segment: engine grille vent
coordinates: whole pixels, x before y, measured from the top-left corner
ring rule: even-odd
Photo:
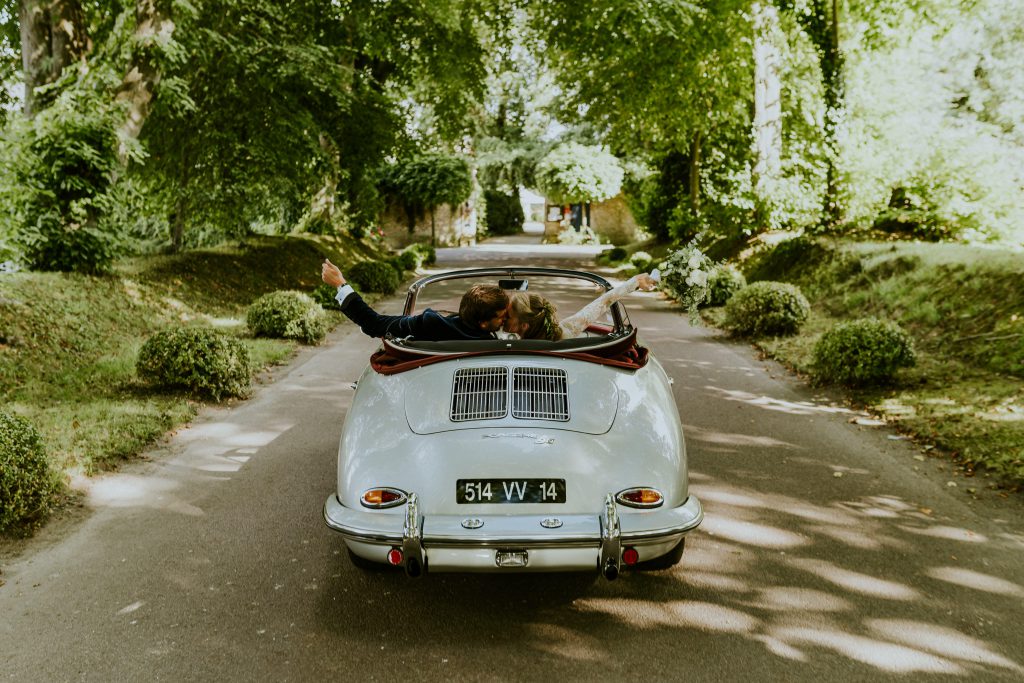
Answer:
[[[455,372],[451,404],[450,419],[457,422],[463,421],[501,418],[507,414],[508,386],[508,370],[504,367],[461,368]]]
[[[563,369],[552,368],[517,367],[513,369],[512,413],[514,418],[562,421],[569,421],[569,411],[566,373]]]

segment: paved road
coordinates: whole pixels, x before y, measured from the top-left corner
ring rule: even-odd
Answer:
[[[375,343],[345,324],[321,348],[305,350],[248,402],[209,410],[139,463],[91,482],[87,513],[80,522],[53,524],[4,566],[0,591],[0,680],[30,681],[337,680],[731,680],[841,681],[1022,680],[1024,660],[1024,512],[1019,502],[966,496],[962,478],[954,490],[936,460],[918,461],[913,447],[877,427],[857,425],[858,414],[807,389],[744,346],[694,326],[658,295],[637,295],[628,303],[632,319],[672,377],[690,448],[692,489],[705,502],[707,517],[679,566],[669,571],[626,575],[615,583],[578,575],[428,575],[414,582],[398,572],[364,573],[349,565],[341,540],[323,526],[320,506],[333,487],[336,443],[355,379]],[[562,263],[564,255],[527,251],[514,241],[489,252],[498,261]],[[442,251],[442,263],[461,268],[481,252]],[[398,310],[399,297],[381,308]]]

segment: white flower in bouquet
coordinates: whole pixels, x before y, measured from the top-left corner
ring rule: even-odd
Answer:
[[[668,291],[675,298],[689,311],[691,320],[696,322],[698,306],[707,299],[709,292],[708,280],[710,272],[716,264],[696,246],[700,235],[688,244],[672,253],[668,257],[661,265],[662,277]]]

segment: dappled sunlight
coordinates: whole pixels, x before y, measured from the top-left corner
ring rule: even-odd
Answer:
[[[961,674],[966,672],[961,666],[946,659],[911,648],[882,641],[854,635],[840,631],[817,628],[783,628],[772,633],[775,637],[790,644],[813,645],[833,650],[856,661],[871,665],[881,670],[896,673],[930,673]]]
[[[756,560],[750,553],[746,553],[742,549],[723,544],[708,545],[702,544],[698,553],[687,550],[684,562],[687,574],[694,572],[723,573],[727,572],[736,573],[747,571]]]
[[[790,564],[849,591],[863,595],[899,601],[907,601],[917,599],[921,596],[917,591],[903,584],[896,582],[879,578],[842,568],[831,562],[822,560],[804,559],[791,559]]]
[[[588,598],[576,602],[578,606],[585,611],[601,613],[648,628],[661,627],[686,627],[698,630],[724,633],[749,634],[761,629],[761,621],[743,611],[708,602],[696,601],[681,601],[661,602],[630,600],[614,598]]]
[[[753,640],[762,643],[770,653],[782,658],[802,662],[808,661],[807,655],[801,651],[778,639],[767,635],[758,635],[753,637]]]
[[[850,611],[854,608],[848,601],[834,594],[808,588],[779,586],[762,589],[758,593],[758,597],[749,603],[750,606],[765,610],[791,612],[833,612]]]
[[[825,404],[817,404],[805,401],[797,402],[784,400],[737,390],[728,390],[717,387],[706,385],[705,390],[725,400],[734,401],[756,406],[769,410],[783,412],[796,415],[833,414],[863,414],[844,407]]]
[[[877,633],[900,643],[957,660],[1000,667],[1023,673],[1024,669],[1016,663],[994,652],[983,642],[954,629],[908,620],[869,619],[866,624],[869,628]]]
[[[710,572],[686,570],[686,579],[687,583],[696,587],[711,589],[716,591],[739,592],[745,592],[750,590],[750,586],[745,582],[733,576],[729,575]]]
[[[203,510],[178,498],[173,492],[180,487],[180,483],[167,478],[126,474],[110,474],[90,481],[87,485],[87,497],[90,505],[97,508],[110,508],[143,507],[169,511],[191,516],[201,516],[205,514]]]
[[[995,594],[1024,598],[1024,589],[1019,585],[1000,578],[974,571],[957,567],[934,567],[926,570],[925,574],[932,578],[967,588]]]
[[[879,550],[885,547],[898,547],[900,543],[895,539],[861,531],[827,526],[811,526],[811,531],[840,542],[848,546],[864,550]]]
[[[898,528],[909,533],[936,538],[951,540],[967,543],[983,543],[988,540],[985,536],[966,529],[956,527],[944,526],[916,527],[901,524]]]
[[[777,494],[758,493],[734,487],[700,487],[700,497],[703,501],[741,508],[760,508],[794,516],[803,520],[839,526],[856,526],[864,523],[857,515],[841,508],[825,508],[808,504],[805,500]]]
[[[763,435],[752,435],[733,433],[726,433],[704,429],[688,424],[684,426],[687,440],[691,442],[700,442],[708,444],[740,447],[745,448],[773,448],[777,447],[794,449],[799,448],[794,444]]]
[[[810,543],[810,539],[795,533],[767,525],[714,516],[710,516],[705,518],[702,528],[706,533],[740,543],[762,548],[781,549],[798,547]]]
[[[269,444],[292,427],[293,423],[280,423],[272,425],[262,425],[263,429],[250,429],[243,425],[226,422],[212,422],[194,426],[177,434],[175,439],[184,445],[184,451],[167,464],[174,466],[184,465],[190,469],[208,472],[228,473],[237,472],[262,448]]]
[[[753,633],[760,629],[761,622],[756,618],[742,611],[707,602],[691,601],[680,601],[666,604],[662,608],[671,623],[682,624],[696,629],[739,634]]]

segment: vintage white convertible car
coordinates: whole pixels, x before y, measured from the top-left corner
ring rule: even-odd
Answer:
[[[557,341],[511,340],[433,342],[385,338],[360,379],[345,421],[338,454],[337,489],[325,502],[326,525],[342,534],[354,564],[363,568],[382,565],[402,566],[410,576],[428,571],[596,571],[613,580],[623,567],[668,568],[681,560],[686,535],[703,521],[702,504],[689,492],[685,443],[669,377],[638,340],[621,303],[615,303],[605,324],[591,325],[585,337]],[[423,277],[410,287],[404,313],[413,314],[429,285],[452,297],[474,282],[498,282],[507,289],[525,289],[528,285],[551,299],[554,292],[574,292],[582,302],[611,287],[605,279],[587,272],[526,267],[464,270]]]

